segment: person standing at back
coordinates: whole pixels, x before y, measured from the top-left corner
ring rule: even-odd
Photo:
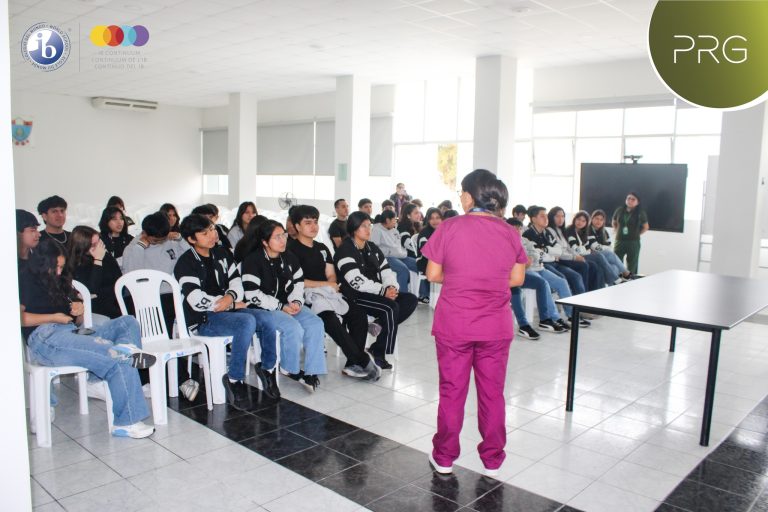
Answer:
[[[435,338],[439,373],[439,399],[437,432],[433,438],[433,450],[428,458],[438,473],[451,473],[453,463],[460,455],[459,437],[463,423],[465,402],[469,386],[470,371],[473,369],[477,388],[479,428],[483,441],[477,446],[487,476],[495,476],[504,460],[506,439],[504,387],[509,350],[514,334],[512,313],[510,307],[510,288],[523,284],[527,259],[519,234],[494,212],[506,207],[508,196],[506,185],[488,170],[478,169],[468,174],[462,181],[461,203],[466,215],[455,217],[441,223],[421,251],[428,259],[426,274],[429,282],[443,282],[440,298],[436,307],[432,331]]]
[[[646,212],[642,209],[639,196],[632,191],[626,196],[625,205],[616,209],[612,218],[612,226],[615,236],[614,252],[622,262],[626,255],[626,265],[631,274],[638,274],[640,246],[640,236],[650,229]]]
[[[398,183],[396,186],[396,192],[391,195],[389,199],[393,202],[395,210],[399,217],[401,209],[403,205],[410,202],[412,198],[406,191],[404,183]]]

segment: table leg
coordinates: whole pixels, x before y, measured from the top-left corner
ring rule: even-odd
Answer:
[[[713,407],[715,387],[720,345],[721,335],[721,330],[717,329],[712,332],[708,370],[701,432],[700,441],[700,446],[708,446],[709,442],[710,430]]]
[[[566,411],[573,411],[575,388],[575,379],[578,342],[579,322],[580,318],[578,307],[573,307],[572,314],[569,361],[567,388]]]
[[[669,349],[670,353],[675,351],[676,337],[676,332],[677,328],[673,326],[671,330],[670,345]]]

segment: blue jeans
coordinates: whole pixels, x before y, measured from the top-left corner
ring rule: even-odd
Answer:
[[[410,272],[414,272],[418,273],[418,270],[415,258],[409,257],[401,258],[391,257],[387,257],[387,260],[391,268],[396,274],[399,287],[401,292],[405,292],[409,291],[408,284],[410,280]],[[429,283],[425,280],[420,281],[419,298],[424,297],[429,297],[430,288],[429,287]]]
[[[588,260],[586,261],[594,262],[599,271],[603,277],[605,284],[613,284],[618,279],[620,272],[617,272],[615,268],[607,260],[602,252],[593,251],[584,258]]]
[[[277,351],[276,326],[272,316],[269,311],[256,308],[246,308],[235,311],[239,314],[249,314],[256,320],[256,333],[259,339],[261,350],[261,364],[264,369],[270,370],[276,366],[277,362]],[[243,369],[246,363],[243,361]],[[233,363],[230,362],[230,368]]]
[[[519,326],[526,326],[531,324],[525,316],[525,312],[522,303],[522,298],[521,289],[534,289],[536,293],[537,306],[540,320],[550,319],[556,322],[560,317],[553,299],[550,287],[546,280],[535,271],[527,270],[523,284],[519,287],[512,288],[512,308]]]
[[[265,368],[270,369],[274,367],[276,358],[275,349],[275,330],[270,315],[261,315],[254,310],[242,309],[242,310],[219,312],[208,312],[207,317],[207,322],[198,325],[197,333],[203,336],[232,336],[232,344],[228,370],[229,378],[235,380],[243,380],[245,376],[245,369],[247,362],[247,354],[251,344],[254,333],[258,333],[261,344],[265,344],[265,331],[268,336],[271,331],[272,365],[268,366],[262,361]],[[265,352],[262,348],[262,358],[264,359]]]
[[[549,285],[551,289],[555,291],[561,299],[562,299],[572,296],[568,281],[546,268],[537,272]],[[572,306],[564,306],[564,309],[569,318],[572,314]],[[555,307],[554,311],[556,311]]]
[[[140,327],[136,319],[130,316],[123,316],[96,327],[94,335],[81,335],[74,333],[74,324],[44,324],[36,328],[28,338],[28,344],[33,361],[44,366],[81,366],[107,382],[113,403],[114,425],[121,426],[131,425],[149,416],[137,370],[130,365],[131,359],[112,350],[114,344],[131,344],[141,347]]]
[[[304,350],[304,372],[309,375],[322,375],[327,373],[324,349],[324,325],[321,319],[306,307],[302,307],[297,315],[290,315],[282,311],[268,311],[274,323],[275,328],[280,332],[281,367],[293,374],[299,373],[301,352],[302,345]]]
[[[619,275],[628,272],[627,268],[615,253],[609,250],[604,250],[599,252],[606,260],[616,271]]]
[[[560,261],[553,263],[545,263],[545,268],[549,270],[555,270],[566,279],[573,296],[586,292],[586,285],[589,281],[588,264],[584,262],[567,261],[567,262]]]

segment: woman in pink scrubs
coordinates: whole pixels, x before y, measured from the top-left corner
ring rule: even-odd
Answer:
[[[479,168],[462,179],[461,205],[466,214],[443,221],[421,251],[429,260],[426,272],[428,281],[443,283],[434,318],[432,333],[436,341],[440,394],[437,427],[429,460],[438,473],[451,473],[453,461],[460,456],[459,436],[463,423],[465,403],[469,385],[470,370],[474,370],[478,401],[478,427],[483,439],[477,448],[487,476],[495,476],[505,457],[504,449],[506,441],[504,388],[509,349],[514,333],[512,312],[510,306],[510,288],[522,285],[527,259],[518,232],[494,213],[506,207],[508,196],[507,187],[495,175]]]

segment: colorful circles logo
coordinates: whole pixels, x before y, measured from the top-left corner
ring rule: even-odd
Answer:
[[[129,26],[125,25],[121,26],[114,25],[106,26],[101,25],[93,27],[90,34],[90,40],[95,46],[102,47],[108,46],[112,47],[121,46],[127,47],[132,46],[140,47],[146,45],[149,39],[149,32],[143,25]]]
[[[22,38],[21,49],[23,58],[35,67],[44,71],[53,71],[62,66],[68,59],[71,48],[69,37],[67,33],[56,26],[46,23],[38,23],[27,30]]]
[[[688,102],[699,106],[728,110],[736,110],[750,107],[765,100],[768,95],[768,15],[768,1],[718,0],[698,0],[684,1],[662,0],[657,3],[651,19],[649,31],[649,52],[656,73],[672,92]]]

